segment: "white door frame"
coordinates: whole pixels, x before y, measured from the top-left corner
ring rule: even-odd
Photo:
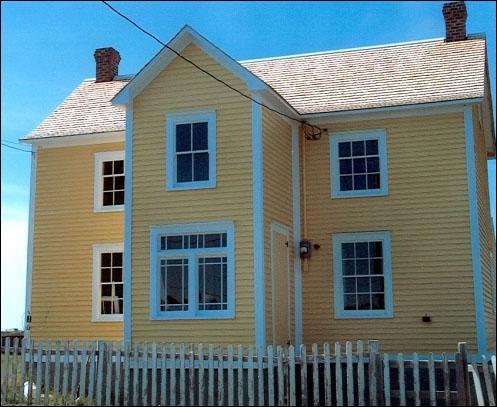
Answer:
[[[287,241],[287,314],[288,318],[287,325],[288,329],[287,336],[289,340],[291,337],[291,309],[290,286],[290,257],[289,228],[280,224],[275,223],[271,223],[270,227],[271,251],[271,299],[272,319],[271,317],[272,325],[272,341],[275,345],[275,292],[274,288],[275,286],[275,270],[274,255],[273,251],[274,245],[273,237],[276,232],[285,236]]]

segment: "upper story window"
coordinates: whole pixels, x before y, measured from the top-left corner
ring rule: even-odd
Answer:
[[[216,116],[214,111],[183,114],[172,114],[167,116],[167,155],[166,159],[167,167],[167,190],[175,190],[205,188],[216,187]]]
[[[386,134],[384,130],[368,130],[363,131],[340,133],[330,133],[331,196],[335,198],[365,196],[379,196],[388,194],[388,188]]]
[[[161,227],[153,227],[151,233],[151,284],[150,289],[151,307],[151,319],[230,318],[234,316],[234,231],[232,223],[221,223],[180,225]]]
[[[117,244],[99,244],[93,246],[93,304],[92,319],[94,322],[101,321],[123,321],[123,243]]]
[[[94,207],[94,211],[110,211],[123,210],[124,206],[124,183],[125,179],[124,172],[124,151],[115,151],[111,152],[103,152],[95,154]]]
[[[333,266],[334,282],[335,318],[364,318],[393,317],[391,269],[390,238],[389,232],[373,232],[371,233],[349,233],[333,235]]]

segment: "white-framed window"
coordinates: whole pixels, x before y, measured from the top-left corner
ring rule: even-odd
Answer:
[[[390,232],[368,232],[366,233],[341,233],[332,235],[333,257],[334,292],[335,318],[388,318],[393,317],[393,311]]]
[[[94,211],[99,212],[120,211],[124,209],[124,187],[125,183],[124,162],[124,151],[114,151],[110,152],[103,152],[95,153],[94,191]]]
[[[214,188],[216,184],[216,115],[214,111],[173,114],[168,114],[166,129],[167,133],[166,176],[166,190],[179,190],[205,188]]]
[[[387,151],[386,130],[365,130],[359,131],[336,133],[330,133],[330,160],[331,182],[331,198],[339,198],[369,196],[382,196],[388,194]]]
[[[235,313],[234,226],[229,222],[217,222],[180,225],[152,226],[150,236],[150,316],[151,320],[233,318]]]
[[[123,243],[116,243],[114,244],[97,244],[93,245],[93,283],[92,322],[109,321],[123,321]]]

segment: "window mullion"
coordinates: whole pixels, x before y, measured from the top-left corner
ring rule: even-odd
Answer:
[[[196,276],[196,272],[198,267],[198,263],[197,258],[195,251],[190,250],[188,254],[188,264],[189,262],[188,275],[189,277],[188,286],[189,306],[191,306],[190,313],[194,316],[196,315],[198,306],[197,289],[198,286]]]

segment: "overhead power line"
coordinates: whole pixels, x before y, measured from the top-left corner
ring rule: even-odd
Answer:
[[[2,140],[1,144],[2,146],[12,149],[28,153],[33,153],[33,151],[21,149],[21,148],[14,147],[5,143]]]
[[[268,106],[237,89],[203,68],[198,65],[193,61],[183,55],[162,41],[153,34],[143,28],[127,16],[116,9],[106,1],[102,0],[102,1],[107,7],[141,31],[153,39],[157,42],[171,51],[179,57],[210,77],[247,99],[275,113],[301,124],[304,124],[318,130],[318,133],[310,136],[315,136],[320,135],[323,130],[319,127],[308,123],[304,120],[297,119],[278,110]]]

